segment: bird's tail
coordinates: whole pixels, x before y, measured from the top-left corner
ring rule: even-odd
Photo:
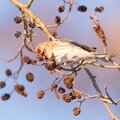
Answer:
[[[106,54],[95,54],[96,59],[100,60],[104,62],[108,62],[108,58]]]

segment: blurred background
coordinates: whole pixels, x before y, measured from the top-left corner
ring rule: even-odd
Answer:
[[[48,88],[50,84],[56,77],[56,75],[52,75],[43,67],[37,67],[29,65],[25,65],[20,73],[18,83],[24,84],[28,93],[27,99],[19,95],[15,91],[13,95],[12,93],[11,99],[5,102],[0,100],[0,116],[1,120],[10,120],[8,119],[15,120],[41,120],[39,119],[48,120],[88,120],[86,119],[99,120],[103,119],[105,120],[109,120],[110,118],[103,105],[100,100],[96,99],[87,101],[82,104],[81,110],[81,114],[77,117],[73,116],[72,111],[74,107],[78,106],[78,104],[73,102],[69,103],[65,103],[61,98],[59,101],[51,91],[46,92],[45,98],[41,100],[37,99],[36,94],[38,90]],[[95,6],[104,6],[105,9],[103,13],[98,14],[98,17],[107,37],[108,47],[108,55],[114,54],[118,56],[114,60],[120,63],[120,9],[119,4],[120,6],[120,0],[105,0],[107,1],[102,0],[98,1],[99,0],[76,0],[75,4],[71,13],[68,19],[61,25],[56,29],[59,38],[65,38],[69,39],[93,46],[97,47],[97,51],[102,54],[103,50],[103,45],[94,31],[93,32],[91,21],[89,17],[94,10]],[[0,3],[0,56],[5,58],[9,58],[13,57],[20,46],[22,42],[22,38],[17,39],[14,35],[16,31],[21,30],[21,26],[14,23],[14,17],[19,15],[19,10],[8,0],[1,0]],[[34,0],[34,1],[30,9],[37,15],[38,15],[43,22],[47,25],[54,24],[55,16],[63,17],[67,11],[67,5],[65,13],[59,13],[57,8],[61,5],[65,5],[62,0],[41,0],[43,1]],[[92,73],[97,77],[97,81],[103,91],[104,87],[104,84],[107,84],[109,92],[113,99],[117,99],[120,98],[120,73],[118,70],[114,70],[92,67],[94,66],[89,66]],[[95,94],[95,91],[89,78],[83,70],[81,70],[75,82],[75,88],[81,91],[83,91],[93,95]],[[10,68],[13,72],[19,68],[19,59],[17,59],[10,63],[6,63],[0,60],[0,80],[2,81],[6,78],[5,73],[5,69]],[[45,34],[41,31],[37,29],[34,31],[37,35],[37,37],[34,37],[34,46],[41,41],[45,41],[47,38]],[[5,88],[0,90],[0,95],[13,89],[13,79],[9,79]],[[32,72],[35,76],[35,80],[31,83],[25,80],[25,76],[27,72]],[[120,104],[116,106],[114,105],[110,105],[113,112],[120,119]],[[83,13],[77,11],[78,5],[86,5],[88,9],[87,12]],[[35,59],[35,55],[31,54],[29,51],[25,50],[24,55],[32,56],[30,57]],[[28,0],[21,0],[21,2],[26,3]]]

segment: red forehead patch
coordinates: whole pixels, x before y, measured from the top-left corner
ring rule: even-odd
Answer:
[[[37,48],[36,53],[37,56],[39,56],[41,52],[39,48]]]

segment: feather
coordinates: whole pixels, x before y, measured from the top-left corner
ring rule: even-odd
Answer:
[[[69,42],[71,43],[79,47],[80,47],[85,50],[89,52],[95,52],[95,49],[91,48],[88,46],[74,41]]]
[[[87,45],[83,44],[73,41],[72,41],[65,39],[61,39],[61,41],[64,41],[69,42],[69,43],[81,48],[85,50],[85,51],[92,52],[96,52],[96,50],[92,48]]]

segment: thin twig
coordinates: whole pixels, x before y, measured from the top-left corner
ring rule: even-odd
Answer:
[[[108,99],[114,104],[117,105],[117,103],[112,99],[107,90],[107,85],[105,83],[104,88],[104,89]]]
[[[23,63],[22,58],[23,54],[22,56],[22,49],[20,52],[20,65],[17,71],[15,71],[12,75],[15,83],[17,83],[18,78],[19,74],[22,69],[24,64]]]
[[[85,66],[84,65],[84,69],[90,78],[95,89],[100,97],[100,98],[106,109],[108,113],[112,119],[113,120],[119,120],[113,113],[109,107],[102,94],[99,88],[99,86],[98,86],[95,78],[88,68]],[[108,100],[109,100],[109,99],[108,98]]]
[[[107,111],[112,119],[113,120],[119,120],[113,113],[106,102],[102,101],[102,102],[104,105]]]
[[[18,51],[17,51],[15,56],[9,59],[4,58],[0,57],[0,60],[7,62],[10,62],[16,59],[20,53],[20,52],[23,48],[24,47],[24,43],[22,43],[22,44]]]
[[[96,98],[100,98],[100,96],[98,95],[88,95],[87,93],[83,93],[82,91],[82,96],[88,96],[86,97],[81,100],[78,100],[76,101],[81,103],[87,100]]]
[[[58,26],[64,22],[69,16],[69,14],[70,14],[73,7],[74,1],[75,0],[70,1],[72,2],[67,2],[63,1],[67,4],[69,4],[69,10],[65,16],[64,15],[63,20],[62,18],[60,22],[58,23],[60,24],[48,25],[47,28],[53,28]]]
[[[83,66],[84,69],[90,78],[94,87],[98,94],[99,95],[100,95],[101,97],[102,93],[100,89],[97,84],[95,77],[94,75],[93,77],[93,75],[90,71],[86,66]]]
[[[111,59],[109,61],[114,65],[115,65],[118,70],[120,71],[120,65]]]
[[[116,101],[117,105],[120,101],[120,99],[116,100]]]
[[[33,2],[33,0],[29,0],[27,4],[26,3],[26,8],[30,8]]]
[[[48,30],[44,23],[41,21],[39,17],[34,14],[28,9],[24,6],[26,5],[24,5],[18,1],[16,0],[11,0],[12,3],[20,9],[27,15],[29,16],[31,20],[35,21],[36,25],[37,23],[37,27],[38,27],[45,33],[46,33],[50,40],[55,41],[56,39]]]
[[[95,62],[91,64],[97,67],[101,67],[111,69],[120,69],[120,66],[116,65],[118,66],[114,65],[116,66],[110,66],[97,63],[96,64]]]

